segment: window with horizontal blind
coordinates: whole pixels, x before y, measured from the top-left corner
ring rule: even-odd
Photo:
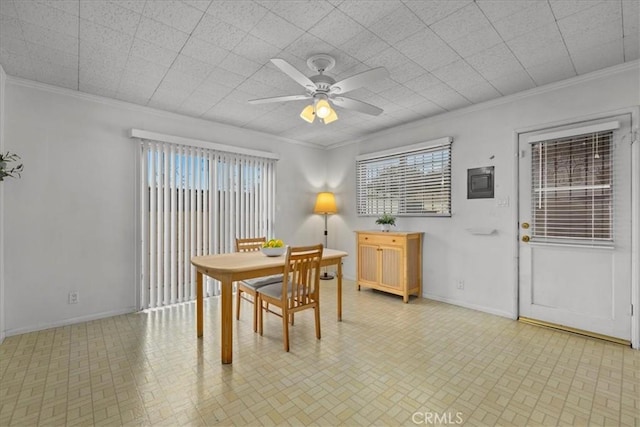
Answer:
[[[613,157],[613,131],[609,130],[535,142],[532,146],[532,237],[534,241],[575,241],[579,243],[607,245],[613,243],[613,188],[614,184]]]
[[[388,214],[400,216],[451,216],[451,138],[443,138],[438,140],[402,148],[398,150],[389,150],[356,157],[357,204],[357,213],[362,216]]]

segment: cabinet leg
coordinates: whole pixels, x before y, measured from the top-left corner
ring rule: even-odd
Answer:
[[[409,299],[409,296],[408,295],[404,295],[403,297],[403,301],[404,303],[408,303]]]
[[[360,285],[358,285],[357,288],[358,291],[362,290],[361,289]]]

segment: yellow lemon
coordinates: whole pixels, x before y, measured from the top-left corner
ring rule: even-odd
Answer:
[[[277,241],[276,239],[276,247],[280,247],[284,246],[284,244],[282,240],[278,239]]]

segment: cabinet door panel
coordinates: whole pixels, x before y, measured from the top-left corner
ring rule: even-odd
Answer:
[[[401,248],[389,247],[381,247],[381,276],[380,284],[392,288],[402,290],[403,286],[404,271],[403,266],[404,265],[403,258],[403,252]]]
[[[359,250],[359,281],[376,283],[378,280],[377,276],[378,260],[377,262],[378,251],[376,246],[360,245]]]

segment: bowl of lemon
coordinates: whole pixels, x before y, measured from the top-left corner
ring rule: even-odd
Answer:
[[[272,257],[282,256],[286,251],[286,247],[283,241],[279,239],[271,239],[264,243],[261,249],[262,253],[267,256]]]

